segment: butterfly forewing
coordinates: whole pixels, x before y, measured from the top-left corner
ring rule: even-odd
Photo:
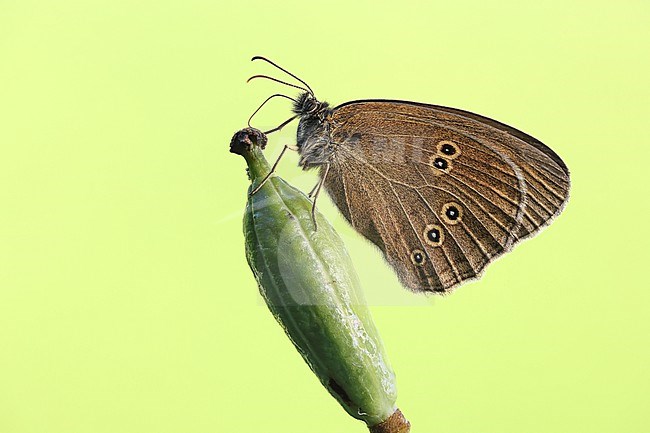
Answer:
[[[414,290],[445,291],[479,274],[490,261],[509,249],[513,243],[534,233],[560,211],[567,197],[569,185],[568,171],[559,157],[539,141],[511,127],[478,115],[444,107],[396,101],[357,101],[335,108],[328,119],[331,142],[335,150],[330,161],[330,170],[325,182],[325,188],[344,215],[356,229],[381,249],[404,285]]]

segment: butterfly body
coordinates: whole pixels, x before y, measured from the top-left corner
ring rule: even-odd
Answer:
[[[305,169],[313,168],[324,164],[330,161],[335,149],[335,145],[330,136],[330,124],[332,111],[327,102],[321,102],[317,100],[310,94],[305,92],[298,97],[294,105],[293,112],[301,117],[297,130],[297,146],[300,157],[299,165]]]
[[[570,180],[567,167],[557,154],[538,140],[507,125],[473,113],[446,107],[404,101],[376,100],[352,101],[332,108],[305,92],[296,100],[294,111],[300,118],[297,135],[300,164],[304,169],[318,167],[326,190],[339,209],[355,229],[380,248],[404,285],[412,290],[444,293],[465,281],[479,276],[487,264],[509,250],[515,243],[536,233],[560,213],[568,197]]]

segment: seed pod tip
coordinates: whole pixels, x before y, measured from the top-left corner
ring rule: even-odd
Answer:
[[[249,153],[255,146],[259,147],[260,149],[264,149],[267,143],[267,136],[262,132],[254,128],[245,128],[235,133],[230,142],[230,152],[242,155]]]

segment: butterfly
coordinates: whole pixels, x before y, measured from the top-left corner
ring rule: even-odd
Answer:
[[[304,87],[289,83],[264,75],[256,75],[250,78],[265,78],[303,90],[296,99],[280,94],[272,95],[254,112],[250,119],[271,99],[278,96],[292,99],[294,116],[266,134],[276,131],[298,118],[296,151],[300,154],[299,165],[304,169],[318,168],[320,181],[310,195],[316,201],[322,186],[352,227],[379,248],[405,287],[417,292],[446,293],[462,283],[480,276],[487,265],[508,251],[517,243],[539,232],[563,210],[569,195],[570,179],[568,167],[555,152],[538,140],[519,130],[490,118],[459,109],[408,101],[390,100],[354,100],[334,107],[316,98],[311,88],[301,79],[264,57],[257,56],[252,59],[266,61],[299,81]],[[274,171],[283,154],[291,146],[285,146],[269,175]]]

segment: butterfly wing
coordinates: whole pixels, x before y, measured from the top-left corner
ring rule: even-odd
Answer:
[[[510,249],[513,244],[536,233],[561,211],[567,199],[570,184],[568,168],[551,149],[527,134],[488,118],[460,110],[438,106],[399,101],[352,101],[335,108],[328,119],[330,140],[335,149],[324,185],[330,196],[353,227],[380,248],[404,285],[415,291],[445,292],[464,281],[475,277],[494,259]]]

